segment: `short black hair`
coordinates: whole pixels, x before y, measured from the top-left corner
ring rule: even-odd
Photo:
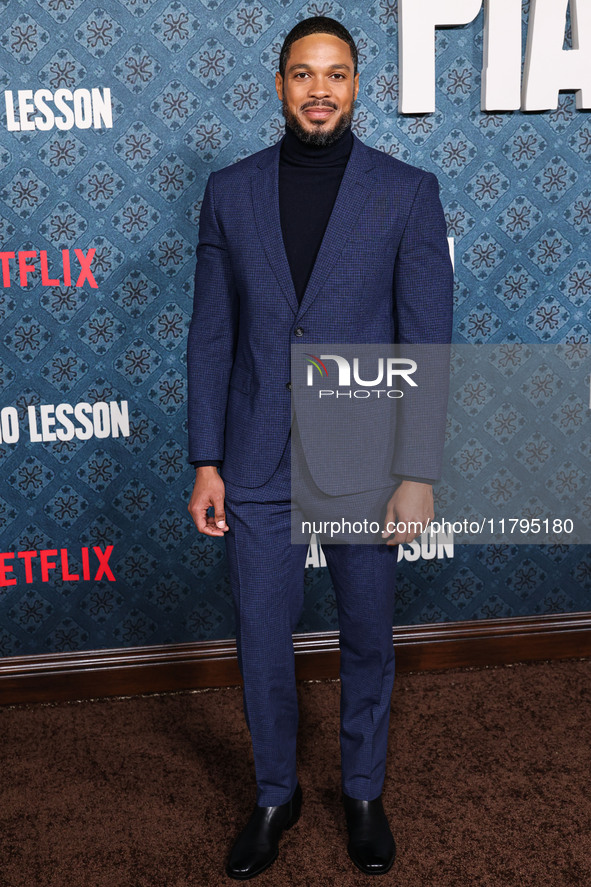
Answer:
[[[279,59],[279,74],[284,78],[287,61],[292,44],[297,40],[310,35],[320,33],[325,33],[333,35],[347,43],[350,49],[354,67],[354,75],[357,74],[358,64],[358,53],[356,45],[349,31],[339,22],[332,18],[324,16],[315,16],[303,20],[296,24],[286,36],[281,49]]]

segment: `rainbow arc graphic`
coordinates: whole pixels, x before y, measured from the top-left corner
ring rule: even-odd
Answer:
[[[312,354],[306,353],[308,366],[308,384],[311,385],[313,380],[313,368],[316,368],[322,377],[326,377],[328,373],[326,366],[318,356]]]

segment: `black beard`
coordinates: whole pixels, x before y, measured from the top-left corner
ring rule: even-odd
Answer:
[[[335,127],[331,129],[326,129],[321,125],[315,126],[314,130],[310,131],[306,130],[300,123],[296,115],[291,112],[284,97],[282,104],[282,112],[287,124],[301,141],[306,144],[318,147],[327,147],[335,143],[345,131],[349,127],[351,126],[355,107],[355,102],[352,103],[351,110],[342,114]]]

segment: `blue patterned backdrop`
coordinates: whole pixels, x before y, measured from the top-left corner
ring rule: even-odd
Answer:
[[[43,284],[38,267],[22,287],[14,263],[0,305],[0,405],[16,407],[23,423],[29,405],[127,400],[131,429],[128,437],[31,443],[0,443],[0,552],[68,548],[70,570],[81,575],[81,548],[114,546],[109,563],[117,580],[64,580],[52,569],[44,582],[37,560],[29,583],[20,560],[10,561],[17,584],[0,586],[0,655],[176,642],[233,636],[234,623],[222,541],[198,537],[185,510],[195,473],[186,463],[185,342],[192,304],[194,259],[200,203],[208,174],[278,140],[284,128],[272,82],[281,41],[298,18],[324,13],[342,20],[352,32],[360,49],[361,86],[354,129],[364,142],[437,173],[456,258],[456,342],[588,342],[591,325],[591,264],[586,244],[591,225],[591,116],[575,109],[574,95],[561,94],[558,110],[545,113],[484,113],[479,110],[483,15],[469,26],[437,31],[437,113],[403,118],[398,113],[397,1],[296,3],[289,0],[154,0],[5,0],[0,11],[0,91],[110,88],[113,111],[113,128],[9,131],[3,99],[0,132],[0,250],[46,252],[50,270],[61,276],[61,250],[93,250],[92,271],[98,287]],[[448,555],[403,564],[395,620],[401,624],[589,610],[591,554],[587,546],[501,546],[458,546]],[[327,570],[310,567],[301,631],[336,628],[336,611]]]

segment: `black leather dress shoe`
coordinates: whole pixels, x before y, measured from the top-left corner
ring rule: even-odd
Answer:
[[[225,871],[229,877],[240,880],[246,880],[254,877],[269,867],[278,856],[278,842],[283,831],[292,827],[298,820],[301,812],[302,792],[298,783],[292,799],[283,805],[275,806],[260,806],[256,805],[248,823],[237,839],[231,851]]]
[[[370,801],[355,799],[343,794],[343,800],[349,836],[348,853],[355,865],[366,874],[382,874],[389,871],[393,864],[396,852],[396,845],[383,809],[381,796]]]

